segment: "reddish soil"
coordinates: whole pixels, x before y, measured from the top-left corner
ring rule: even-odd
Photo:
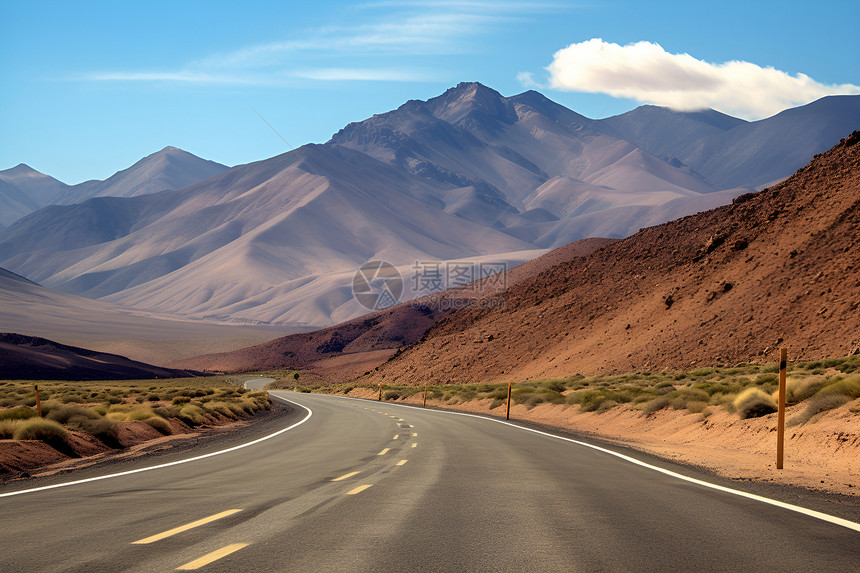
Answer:
[[[0,333],[0,379],[49,380],[112,380],[189,377],[200,374],[182,370],[163,368],[131,360],[125,357],[62,344],[42,338],[11,333]]]
[[[427,330],[448,314],[471,303],[499,295],[501,285],[508,287],[530,279],[556,264],[586,255],[616,241],[597,238],[575,242],[507,271],[504,280],[487,279],[414,300],[331,327],[308,333],[291,335],[252,347],[230,352],[205,355],[176,362],[170,366],[210,371],[241,372],[279,368],[301,369],[324,376],[353,377],[370,370],[383,363],[398,349],[418,342]]]
[[[732,204],[641,231],[583,257],[573,258],[506,289],[502,309],[467,308],[444,316],[419,342],[409,347],[358,381],[362,383],[484,382],[561,377],[579,373],[604,373],[671,369],[776,360],[775,348],[788,347],[790,360],[849,355],[860,346],[860,132],[856,132],[826,153],[816,156],[810,164],[779,185],[737,198]]]

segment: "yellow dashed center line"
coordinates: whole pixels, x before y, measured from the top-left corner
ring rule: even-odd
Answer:
[[[354,489],[347,492],[347,495],[354,495],[360,493],[369,488],[372,487],[372,484],[366,484],[357,487]]]
[[[414,428],[414,425],[409,425],[410,428]]]
[[[382,456],[380,455],[385,455],[390,449],[391,448],[385,448],[376,455]]]
[[[133,542],[133,544],[148,544],[206,524],[239,512],[242,509],[230,509],[175,528],[169,530],[162,533],[158,534]]]
[[[360,471],[355,471],[343,475],[337,478],[331,480],[332,482],[336,482],[344,480],[356,475],[360,473]]]
[[[412,448],[416,448],[417,447],[417,443],[412,443],[411,446]]]
[[[189,562],[177,568],[177,570],[195,570],[237,551],[247,546],[249,543],[236,543],[228,545],[192,561]]]
[[[400,466],[401,466],[405,464],[409,460],[405,460],[405,459],[400,461],[395,465]]]
[[[413,438],[414,437],[417,437],[418,435],[418,433],[412,433]]]
[[[399,433],[398,435],[394,435],[392,439],[395,440],[397,440],[399,437]]]

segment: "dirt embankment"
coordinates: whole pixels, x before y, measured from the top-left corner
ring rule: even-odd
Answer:
[[[667,459],[705,468],[725,477],[740,481],[771,482],[860,497],[860,416],[850,410],[859,406],[856,401],[816,416],[806,423],[786,429],[784,470],[775,470],[776,414],[743,420],[721,409],[706,417],[683,410],[662,409],[647,416],[627,405],[600,412],[582,412],[576,407],[546,403],[528,409],[521,404],[511,405],[511,419],[545,424],[629,447]],[[491,409],[492,399],[453,403],[427,399],[428,406],[492,415],[504,418],[504,405]],[[355,388],[348,395],[375,400],[378,394],[370,388]],[[419,393],[398,402],[420,404],[423,396]],[[799,413],[803,405],[787,408],[787,420]]]

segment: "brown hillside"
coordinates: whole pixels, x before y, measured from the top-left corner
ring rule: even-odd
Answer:
[[[309,370],[328,375],[355,376],[384,363],[397,349],[418,342],[428,329],[455,308],[461,308],[479,299],[498,295],[497,284],[511,286],[530,279],[556,264],[580,257],[613,243],[614,239],[593,238],[578,241],[552,251],[538,258],[508,270],[504,281],[481,281],[397,305],[387,309],[320,330],[288,336],[255,346],[230,352],[205,355],[180,361],[171,365],[177,367],[232,372],[279,368]]]
[[[469,308],[449,314],[427,333],[425,340],[408,348],[361,381],[372,382],[466,382],[553,377],[582,373],[687,368],[699,365],[773,360],[776,346],[788,346],[792,359],[847,355],[860,345],[860,135],[857,131],[784,182],[759,193],[739,197],[730,205],[647,229],[586,256],[568,261],[507,289],[503,310]]]

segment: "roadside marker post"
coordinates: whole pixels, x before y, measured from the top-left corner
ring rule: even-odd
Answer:
[[[506,420],[509,420],[510,414],[510,406],[512,390],[511,386],[511,382],[509,381],[507,392],[507,403],[506,416]]]
[[[35,396],[37,409],[39,416],[40,417],[44,417],[42,411],[39,389],[38,390],[38,385],[34,385],[35,391]]]
[[[776,469],[783,469],[784,455],[784,433],[785,411],[786,387],[787,353],[787,349],[784,348],[780,350],[779,373],[778,406],[777,429],[777,452]]]
[[[426,408],[427,390],[428,385],[429,384],[425,383],[425,387],[423,397],[423,405],[422,407]]]
[[[382,384],[380,383],[379,385],[378,400],[379,401],[383,400],[382,399]]]

